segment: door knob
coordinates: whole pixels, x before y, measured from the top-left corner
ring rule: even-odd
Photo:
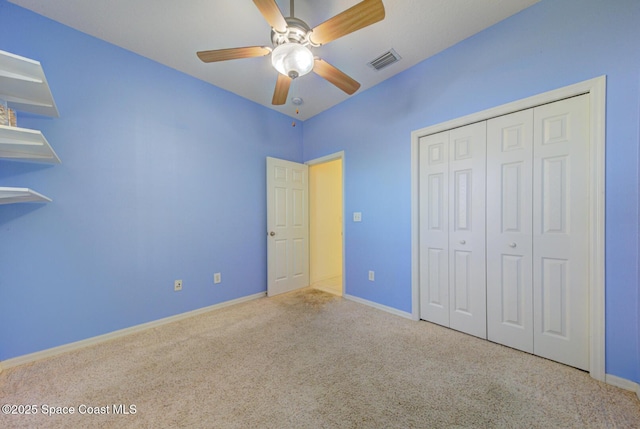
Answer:
[[[509,247],[514,248],[516,247],[516,243],[514,242],[513,242],[509,244]]]
[[[277,234],[273,231],[272,231],[268,234],[271,236],[275,236]]]
[[[460,244],[464,245],[465,243],[466,245],[466,241],[464,240],[460,240]]]

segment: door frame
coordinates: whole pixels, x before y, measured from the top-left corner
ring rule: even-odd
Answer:
[[[310,160],[303,163],[310,167],[340,159],[342,162],[341,182],[342,192],[342,235],[341,239],[342,247],[342,268],[341,272],[342,282],[342,296],[346,296],[346,286],[347,288],[345,272],[346,271],[345,260],[345,194],[345,151],[340,151],[328,155]],[[309,205],[311,199],[309,194]],[[309,266],[309,271],[312,269]],[[309,240],[309,247],[311,244]],[[308,212],[310,214],[309,209]]]
[[[599,77],[509,103],[414,131],[411,135],[411,191],[412,303],[412,318],[419,321],[419,286],[420,282],[419,271],[420,256],[419,251],[419,141],[421,137],[462,126],[579,95],[589,94],[589,193],[590,197],[589,214],[589,248],[588,252],[589,266],[589,354],[589,370],[591,377],[604,382],[605,378],[605,219],[605,147],[606,76]]]

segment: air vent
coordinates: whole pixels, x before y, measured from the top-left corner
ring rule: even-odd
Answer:
[[[394,49],[390,49],[390,50],[377,57],[377,58],[368,63],[368,65],[378,71],[390,65],[399,61],[402,57],[398,55]]]

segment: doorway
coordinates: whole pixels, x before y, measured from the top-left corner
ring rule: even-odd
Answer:
[[[342,296],[344,292],[343,269],[343,152],[307,162],[309,166],[309,263],[310,287],[336,295]]]

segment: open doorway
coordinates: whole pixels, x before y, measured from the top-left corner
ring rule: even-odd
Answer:
[[[309,264],[310,286],[317,289],[337,295],[342,296],[344,291],[343,276],[343,155],[341,153],[308,162],[309,169]]]

